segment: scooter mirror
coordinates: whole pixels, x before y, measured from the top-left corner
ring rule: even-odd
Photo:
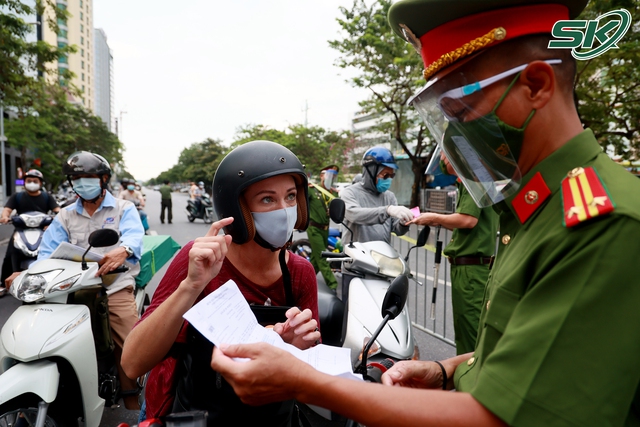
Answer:
[[[343,222],[345,214],[345,204],[343,200],[336,198],[330,202],[329,209],[329,213],[330,217],[335,223],[340,224]]]
[[[119,234],[115,230],[109,229],[99,229],[91,233],[88,240],[90,246],[95,247],[105,247],[112,246],[118,243],[119,239]]]
[[[425,226],[418,235],[416,247],[424,247],[427,242],[430,232],[430,228],[429,226]]]
[[[382,305],[381,313],[383,318],[387,315],[389,315],[390,319],[394,319],[401,312],[405,305],[408,292],[408,279],[406,275],[396,277],[387,290]]]

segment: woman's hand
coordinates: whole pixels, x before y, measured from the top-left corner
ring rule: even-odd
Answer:
[[[233,222],[233,217],[228,217],[213,223],[205,236],[196,239],[192,247],[189,252],[189,264],[187,277],[180,285],[193,291],[199,294],[214,277],[219,273],[233,236],[227,235],[219,235],[220,230]]]
[[[312,312],[308,309],[301,311],[296,307],[291,307],[285,314],[288,320],[283,323],[278,323],[274,325],[273,330],[279,334],[284,341],[297,347],[303,350],[313,346],[321,337],[316,320],[312,318]]]

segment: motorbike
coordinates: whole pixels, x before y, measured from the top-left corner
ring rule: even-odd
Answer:
[[[201,202],[199,208],[196,203],[196,200],[188,199],[187,204],[186,211],[189,222],[194,222],[195,219],[203,219],[205,223],[212,223],[214,219],[214,215],[213,210],[212,201],[208,193],[203,193],[200,199]]]
[[[341,238],[342,232],[336,228],[328,228],[328,235],[326,250],[330,252],[341,252],[343,249]],[[292,242],[290,249],[292,252],[305,258],[309,261],[311,261],[312,248],[308,239],[299,239]]]
[[[22,418],[31,425],[42,427],[77,426],[81,418],[85,427],[99,427],[104,406],[116,405],[121,395],[108,319],[107,297],[103,287],[103,277],[95,277],[99,267],[97,262],[86,261],[85,257],[91,247],[109,247],[119,242],[119,233],[109,229],[99,229],[90,234],[89,240],[90,246],[82,256],[82,260],[46,259],[32,265],[15,279],[9,292],[24,303],[9,318],[0,332],[0,425],[12,426]],[[104,276],[106,282],[116,274],[128,271],[125,265]],[[144,299],[136,297],[137,306]],[[144,292],[143,288],[136,287],[136,292]],[[137,307],[140,314],[143,307]]]
[[[323,252],[322,256],[334,262],[339,261],[342,265],[337,294],[326,285],[321,275],[318,275],[318,306],[323,344],[350,348],[352,365],[355,373],[363,374],[365,380],[379,382],[382,373],[399,360],[419,360],[419,350],[414,341],[408,308],[404,307],[408,292],[408,280],[413,277],[406,263],[409,253],[403,260],[392,246],[383,241],[343,243],[343,252]],[[333,199],[329,207],[331,219],[338,224],[343,223],[345,208],[343,200]],[[314,412],[330,420],[339,421],[341,417],[321,408],[311,407]],[[417,245],[409,249],[426,245],[429,230],[426,226],[419,235]],[[352,425],[349,420],[346,425]]]
[[[12,216],[10,220],[15,229],[13,236],[13,243],[16,250],[12,257],[12,265],[14,271],[21,271],[26,269],[37,259],[39,246],[45,229],[50,225],[53,220],[53,216],[40,212],[32,211]]]

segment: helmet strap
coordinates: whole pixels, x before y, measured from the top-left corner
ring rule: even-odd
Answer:
[[[295,306],[294,302],[292,290],[291,276],[286,261],[286,249],[282,249],[279,255],[279,262],[282,273],[284,287],[286,299],[286,304],[291,307]],[[287,244],[288,247],[291,240]]]
[[[277,248],[275,248],[269,243],[261,237],[257,231],[256,230],[253,240],[260,246],[273,252],[275,252],[282,249],[282,250],[286,249],[291,246],[292,239],[293,237],[293,232],[290,238],[285,244],[284,246]]]

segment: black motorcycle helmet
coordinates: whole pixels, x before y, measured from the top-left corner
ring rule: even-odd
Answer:
[[[225,228],[225,233],[232,236],[234,244],[243,244],[255,238],[255,227],[251,213],[241,196],[244,190],[252,184],[271,177],[284,174],[293,174],[297,189],[297,221],[295,225],[296,229],[303,230],[307,228],[309,220],[308,205],[308,182],[304,167],[296,156],[290,150],[279,144],[264,140],[257,140],[239,146],[226,155],[218,167],[213,180],[213,203],[218,218],[234,217],[234,222]]]
[[[94,174],[100,176],[101,186],[103,190],[108,188],[108,183],[111,177],[112,172],[108,161],[103,157],[97,154],[86,151],[79,151],[70,155],[67,160],[63,165],[62,170],[64,175],[66,175],[68,182],[72,185],[73,176],[88,174]],[[102,179],[104,175],[108,176],[106,180]]]

